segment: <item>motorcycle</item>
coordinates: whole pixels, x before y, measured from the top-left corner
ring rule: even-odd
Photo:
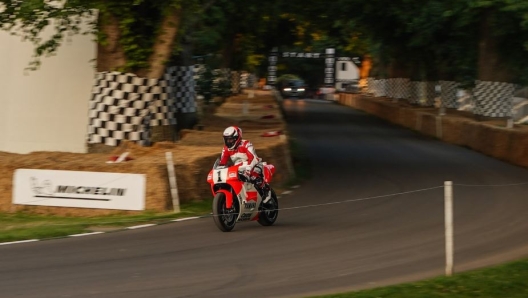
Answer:
[[[256,221],[263,226],[270,226],[274,224],[278,216],[278,200],[274,191],[270,188],[270,197],[266,200],[263,196],[254,186],[239,170],[240,164],[220,166],[218,158],[207,176],[207,180],[211,187],[212,192],[214,196],[212,208],[214,221],[216,225],[221,231],[228,232],[234,229],[237,222],[248,221]],[[275,169],[273,165],[265,163],[261,163],[262,167],[257,168],[261,171],[264,181],[269,184],[274,173]]]

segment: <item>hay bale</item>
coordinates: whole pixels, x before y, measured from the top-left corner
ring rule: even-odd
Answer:
[[[98,152],[85,154],[57,152],[35,152],[28,154],[16,154],[0,152],[0,170],[3,174],[0,178],[0,211],[5,212],[25,211],[40,214],[50,214],[70,216],[97,216],[115,214],[135,214],[140,212],[136,211],[59,207],[12,205],[12,185],[14,170],[19,169],[41,169],[142,174],[147,176],[145,209],[158,212],[172,210],[172,204],[165,157],[165,152],[172,152],[174,162],[180,202],[202,200],[211,196],[211,191],[206,179],[214,162],[220,155],[223,144],[221,133],[227,126],[236,125],[242,127],[244,133],[243,137],[251,141],[254,145],[258,156],[277,167],[273,185],[280,185],[289,179],[287,164],[289,156],[285,156],[287,141],[279,137],[261,137],[264,132],[276,130],[285,130],[286,125],[280,117],[269,119],[260,119],[263,114],[280,114],[274,98],[268,94],[260,94],[251,99],[249,117],[241,118],[236,110],[248,96],[242,95],[229,98],[218,109],[224,112],[204,116],[202,123],[204,127],[203,131],[185,129],[181,131],[181,139],[176,142],[157,142],[149,147],[144,147],[132,142],[124,142],[118,147],[106,147]],[[109,164],[105,162],[113,155],[119,155],[127,151],[132,160],[126,162]]]

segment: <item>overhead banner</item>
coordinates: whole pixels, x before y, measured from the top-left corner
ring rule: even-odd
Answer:
[[[278,60],[277,57],[277,48],[273,48],[269,58],[268,76],[267,83],[268,85],[272,85],[276,83],[277,79],[276,75],[277,69],[276,65]]]
[[[307,52],[309,53],[299,52],[283,52],[282,55],[282,57],[287,58],[321,58],[325,55],[323,55],[320,53],[315,53]]]
[[[68,171],[56,170],[18,169],[14,172],[13,187],[13,204],[84,208],[110,209],[127,210],[144,210],[145,206],[146,178],[143,174],[110,173],[102,172]]]
[[[326,86],[326,87],[330,87],[334,85],[334,81],[335,73],[334,75],[335,67],[335,49],[331,48],[327,48],[325,51],[325,78],[324,82]]]

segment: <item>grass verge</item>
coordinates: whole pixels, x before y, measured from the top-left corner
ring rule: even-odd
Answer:
[[[211,211],[212,198],[201,201],[186,203],[181,204],[181,213],[168,212],[164,213],[144,212],[137,215],[118,215],[95,217],[83,217],[45,216],[21,212],[17,213],[0,213],[0,243],[7,242],[34,239],[44,239],[60,237],[76,234],[93,232],[98,231],[107,231],[118,230],[130,226],[153,223],[158,224],[164,223],[174,219],[188,217],[208,215]],[[283,187],[288,187],[299,184],[311,177],[311,170],[309,161],[305,153],[297,141],[291,140],[289,145],[292,158],[292,162],[297,176],[293,178]]]
[[[99,231],[108,231],[121,229],[128,226],[150,223],[163,223],[173,219],[196,216],[203,216],[209,214],[211,210],[212,199],[207,199],[202,201],[182,204],[180,213],[167,212],[163,213],[146,212],[136,215],[118,215],[95,217],[82,218],[76,217],[52,216],[37,215],[20,212],[21,213],[0,213],[0,242],[7,242],[34,239],[40,239],[60,237],[75,234]]]
[[[322,296],[315,296],[311,298],[507,298],[528,298],[528,260],[522,260],[495,267],[456,274],[452,277],[443,277],[417,282],[346,293]],[[212,198],[201,201],[182,204],[180,213],[176,214],[171,212],[163,213],[157,213],[145,212],[141,214],[132,216],[120,215],[86,218],[35,215],[24,213],[0,213],[0,243],[23,240],[53,238],[101,230],[109,231],[135,225],[149,223],[164,223],[173,219],[196,216],[203,216],[210,213]],[[289,187],[298,184],[311,178],[312,173],[310,162],[306,153],[298,142],[292,139],[289,145],[296,176],[288,182]]]
[[[528,297],[528,260],[519,260],[521,261],[512,262],[498,266],[456,274],[451,277],[440,277],[413,283],[409,283],[355,292],[322,296],[314,296],[311,298],[425,298],[524,298]]]

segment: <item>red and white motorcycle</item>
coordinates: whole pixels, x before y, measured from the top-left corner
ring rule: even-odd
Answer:
[[[271,195],[265,200],[251,182],[243,175],[239,171],[240,165],[220,166],[218,158],[208,175],[207,180],[211,187],[212,192],[214,196],[212,209],[214,222],[221,231],[228,232],[232,230],[237,222],[246,221],[257,221],[264,226],[270,226],[274,224],[278,216],[278,199],[272,188],[269,191]],[[264,181],[269,184],[275,170],[274,166],[270,164],[262,163],[262,168]]]

